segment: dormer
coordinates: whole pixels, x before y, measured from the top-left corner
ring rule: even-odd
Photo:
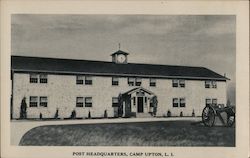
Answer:
[[[127,64],[128,60],[127,59],[127,55],[129,55],[129,53],[119,50],[115,52],[116,53],[111,54],[112,58],[112,62],[119,64]]]

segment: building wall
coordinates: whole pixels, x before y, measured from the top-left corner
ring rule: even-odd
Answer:
[[[21,73],[15,73],[13,76],[13,118],[19,118],[21,101],[23,97],[26,97],[27,109],[27,118],[38,118],[41,112],[44,118],[53,118],[58,107],[59,111],[59,118],[65,118],[70,117],[72,111],[76,110],[77,117],[87,117],[90,110],[92,117],[103,117],[105,109],[106,110],[110,118],[114,115],[114,110],[112,106],[112,97],[118,97],[119,93],[123,93],[135,87],[136,86],[129,86],[126,77],[119,78],[119,86],[112,86],[112,77],[101,77],[93,76],[93,85],[76,85],[76,75],[58,75],[48,74],[48,84],[34,83],[29,83],[29,74]],[[207,89],[204,85],[204,81],[194,80],[185,80],[185,88],[176,88],[172,87],[172,79],[156,79],[156,87],[149,87],[149,79],[143,78],[142,81],[142,87],[151,91],[157,95],[158,103],[157,116],[162,116],[166,115],[167,111],[170,110],[173,116],[179,116],[182,110],[184,116],[191,116],[194,109],[196,116],[200,115],[205,105],[205,98],[217,98],[217,104],[226,104],[226,82],[222,82],[217,81],[217,89],[211,88]],[[29,96],[48,96],[48,107],[29,107]],[[76,97],[92,97],[92,107],[76,107]],[[186,101],[186,107],[181,108],[179,107],[174,108],[172,105],[172,98],[184,97]]]

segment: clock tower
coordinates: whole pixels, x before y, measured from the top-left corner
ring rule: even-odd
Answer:
[[[116,53],[111,54],[112,58],[112,62],[119,64],[127,64],[127,55],[129,55],[129,53],[119,50],[115,52]]]

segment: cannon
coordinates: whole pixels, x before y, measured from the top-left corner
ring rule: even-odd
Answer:
[[[224,107],[224,106],[220,104],[218,105],[212,105],[208,104],[210,105],[206,105],[202,112],[202,122],[203,122],[205,126],[211,127],[214,126],[216,118],[217,116],[224,126],[232,127],[235,123],[235,107],[232,107],[228,106]],[[221,114],[225,112],[226,114],[226,118],[223,118]]]

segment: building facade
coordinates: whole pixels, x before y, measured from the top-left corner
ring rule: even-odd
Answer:
[[[163,65],[142,64],[128,63],[128,53],[120,50],[112,54],[112,62],[48,58],[32,57],[12,56],[12,75],[11,118],[16,119],[20,118],[22,100],[25,100],[27,106],[26,111],[27,118],[54,118],[57,112],[58,118],[70,118],[74,110],[76,118],[85,118],[90,116],[94,118],[111,117],[138,117],[167,116],[170,112],[172,116],[201,116],[202,111],[206,104],[226,104],[226,84],[227,78],[216,73],[206,68],[200,67],[175,66]]]

